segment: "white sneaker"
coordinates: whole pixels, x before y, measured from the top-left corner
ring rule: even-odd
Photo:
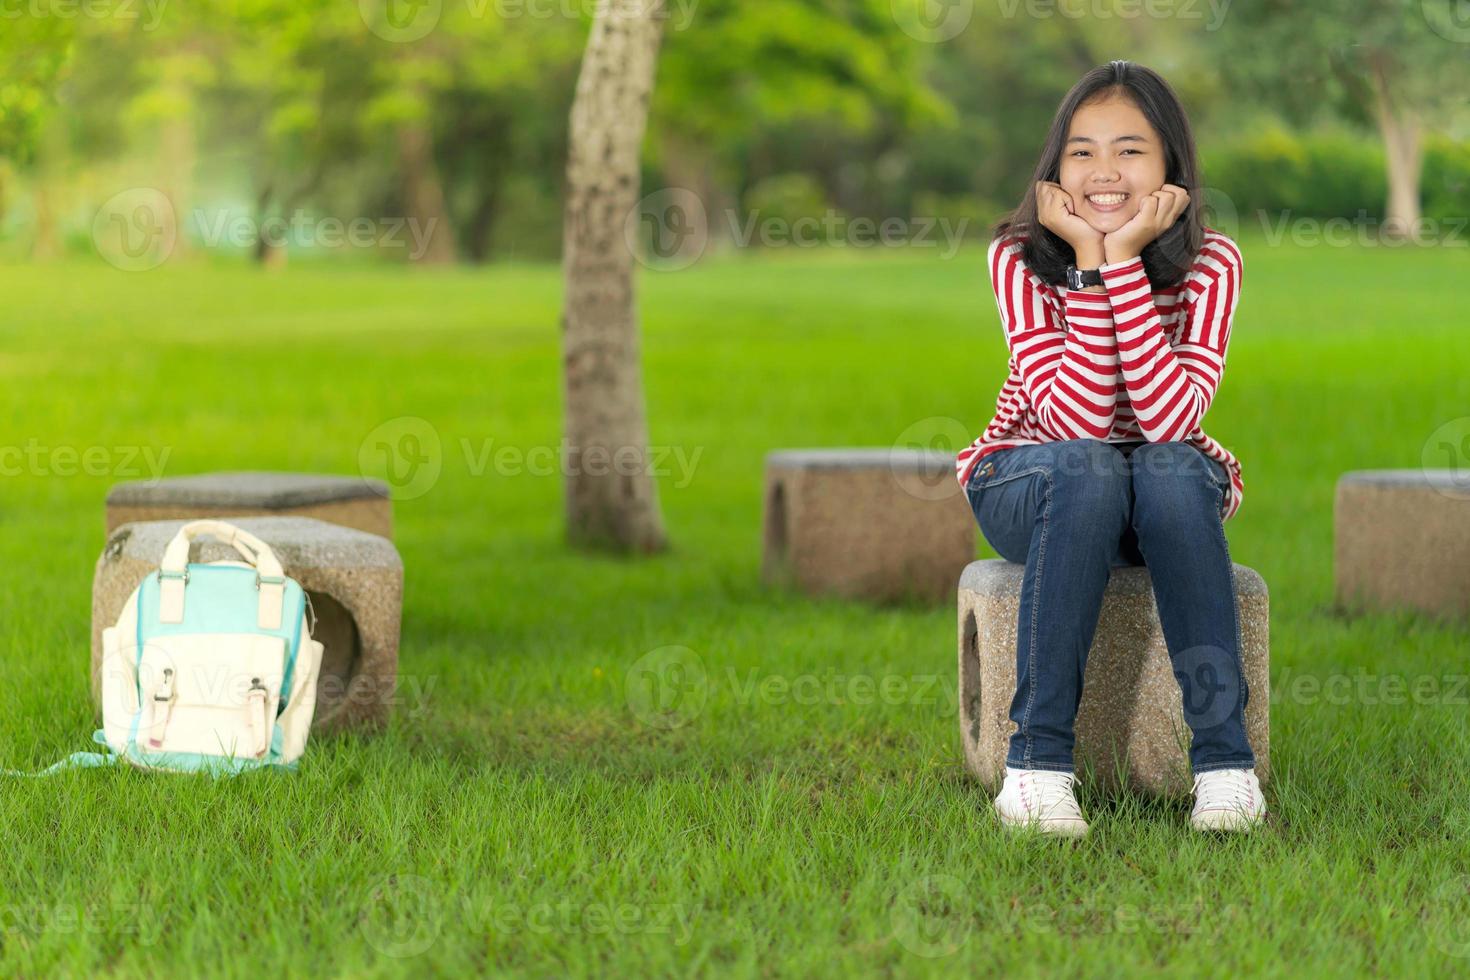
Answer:
[[[1214,769],[1196,775],[1194,781],[1195,801],[1190,824],[1197,830],[1248,831],[1265,817],[1267,807],[1254,769]]]
[[[1075,777],[1072,773],[1046,770],[1021,770],[1007,766],[1003,785],[993,804],[1003,825],[1020,828],[1033,828],[1042,833],[1073,837],[1083,837],[1088,831],[1088,825],[1083,818],[1073,790]]]

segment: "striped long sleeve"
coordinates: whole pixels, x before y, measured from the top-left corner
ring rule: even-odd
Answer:
[[[1053,439],[1095,438],[1103,441],[1112,431],[1117,413],[1120,354],[1114,333],[1115,306],[1111,295],[1062,289],[1062,308],[1024,263],[1018,241],[992,241],[988,253],[988,268],[1006,341],[1011,354],[1012,369],[1041,429]]]
[[[1150,442],[1185,440],[1198,429],[1222,378],[1233,318],[1241,286],[1243,264],[1239,251],[1222,235],[1208,240],[1194,265],[1205,273],[1190,281],[1189,313],[1176,343],[1171,344],[1165,332],[1141,258],[1104,265],[1101,269],[1115,327],[1118,353],[1126,393],[1143,437]]]

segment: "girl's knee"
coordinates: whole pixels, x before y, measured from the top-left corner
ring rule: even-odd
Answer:
[[[1155,488],[1166,488],[1170,492],[1176,492],[1180,485],[1196,485],[1202,488],[1222,487],[1222,478],[1215,464],[1202,452],[1191,444],[1179,441],[1146,443],[1133,450],[1131,462],[1131,476],[1135,493],[1146,493]]]
[[[1102,441],[1088,438],[1068,440],[1055,443],[1052,473],[1054,479],[1066,479],[1089,480],[1105,483],[1125,481],[1130,477],[1130,467],[1127,459],[1119,449]]]

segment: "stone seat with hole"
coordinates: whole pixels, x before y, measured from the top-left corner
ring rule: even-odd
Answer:
[[[884,602],[915,598],[931,602],[947,600],[957,574],[975,557],[977,531],[971,511],[955,475],[955,455],[935,450],[896,449],[813,449],[770,452],[765,461],[763,578],[770,584],[791,584],[803,592]]]
[[[1448,620],[1470,620],[1470,469],[1436,469],[1356,471],[1341,474],[1336,485],[1334,513],[1334,555],[1336,602],[1340,610],[1357,613],[1409,610]]]

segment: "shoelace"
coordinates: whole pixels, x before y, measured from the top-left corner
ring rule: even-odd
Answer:
[[[1226,769],[1200,775],[1195,781],[1196,808],[1200,810],[1232,809],[1250,813],[1256,801],[1249,770],[1238,770]]]
[[[1070,773],[1037,770],[1023,774],[1019,783],[1022,799],[1028,809],[1036,813],[1038,817],[1049,819],[1083,819],[1072,789],[1073,777]]]

